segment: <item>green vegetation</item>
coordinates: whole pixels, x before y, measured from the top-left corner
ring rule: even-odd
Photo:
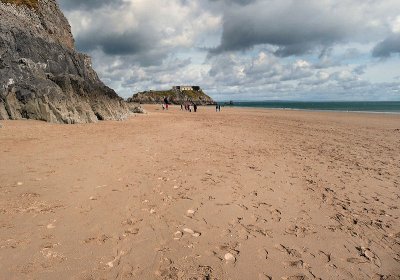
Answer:
[[[148,94],[149,94],[153,96],[169,97],[176,96],[176,92],[172,90],[169,90],[165,91],[149,91],[145,93]],[[189,97],[191,99],[197,99],[205,95],[203,91],[202,90],[198,91],[190,90],[191,91],[187,90],[180,92],[180,93],[185,95]]]
[[[201,91],[194,91],[190,90],[192,91],[184,91],[185,94],[190,97],[194,99],[199,97],[203,95],[204,95],[203,91],[199,90]]]
[[[157,97],[157,96],[162,97],[169,97],[176,96],[176,92],[172,90],[169,90],[165,91],[149,91],[141,92],[150,96]],[[192,91],[186,91],[180,92],[193,99],[196,99],[202,96],[204,96],[204,92],[200,90],[201,91],[194,91],[190,90]]]
[[[148,91],[144,93],[149,94],[155,96],[166,97],[175,96],[175,93],[174,92],[169,90],[170,91]]]
[[[17,5],[25,5],[29,7],[30,8],[37,9],[39,4],[38,5],[39,0],[0,0],[1,2],[5,3],[9,3]]]

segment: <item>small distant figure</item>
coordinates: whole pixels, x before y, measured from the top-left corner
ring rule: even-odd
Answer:
[[[165,110],[165,107],[163,103],[162,106],[162,110]]]
[[[181,111],[183,111],[183,105],[182,104],[180,105]]]
[[[197,112],[197,105],[195,104],[193,105],[194,111],[195,112]]]
[[[218,105],[218,110],[220,113],[221,109],[221,105]]]
[[[216,112],[218,112],[218,106],[220,105],[216,104]]]
[[[167,96],[166,98],[165,96],[164,101],[166,109],[167,111],[168,109],[168,104],[169,104]]]

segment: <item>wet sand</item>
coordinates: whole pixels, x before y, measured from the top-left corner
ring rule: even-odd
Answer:
[[[79,125],[60,125],[34,121],[0,121],[0,211],[0,279],[400,279],[400,115],[394,115],[223,108],[219,114],[212,108],[200,107],[198,113],[181,112],[177,106],[163,112],[158,106],[145,106],[149,114],[136,116],[126,121]]]

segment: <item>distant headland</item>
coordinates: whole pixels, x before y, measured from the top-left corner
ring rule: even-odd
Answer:
[[[198,105],[212,105],[217,104],[211,97],[204,93],[200,86],[184,86],[174,86],[168,90],[153,91],[153,90],[136,93],[132,97],[127,99],[127,102],[131,103],[150,104],[159,104],[164,103],[165,98],[171,104],[175,104],[177,105],[189,102]]]

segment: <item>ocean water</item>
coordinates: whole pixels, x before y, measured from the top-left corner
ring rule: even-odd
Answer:
[[[315,102],[289,101],[264,101],[260,102],[240,101],[242,102],[237,101],[232,103],[234,107],[244,107],[259,108],[280,109],[305,110],[333,111],[356,112],[369,112],[392,113],[400,114],[400,101],[379,101],[375,102],[371,101],[365,102]]]

